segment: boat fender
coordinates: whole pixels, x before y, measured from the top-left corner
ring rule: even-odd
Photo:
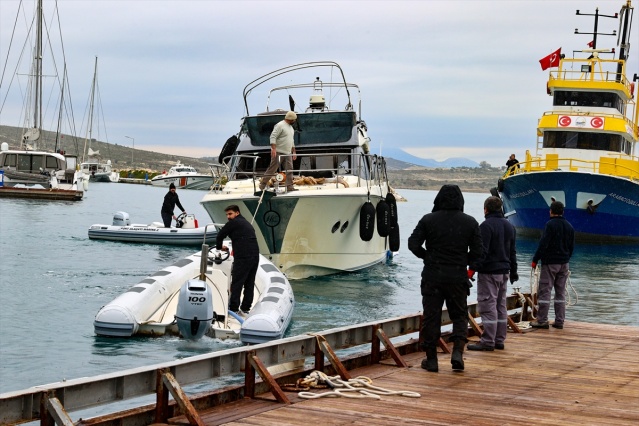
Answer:
[[[235,134],[226,141],[219,155],[218,160],[219,163],[222,164],[224,158],[233,155],[239,143],[239,139]]]
[[[359,229],[360,233],[360,238],[364,241],[370,241],[372,238],[374,233],[375,219],[375,208],[371,202],[367,200],[360,209],[360,225]]]
[[[378,234],[382,237],[386,237],[389,235],[390,227],[390,208],[387,202],[383,199],[378,202],[376,209],[377,225],[377,230]]]
[[[503,192],[504,188],[504,186],[503,179],[501,178],[498,179],[497,188],[499,192]]]
[[[399,251],[400,247],[400,233],[399,226],[394,226],[390,228],[389,239],[389,248],[392,252],[396,252]]]
[[[386,202],[388,205],[390,209],[390,227],[394,227],[398,226],[398,221],[397,208],[396,199],[394,195],[389,191],[387,194],[386,198]]]
[[[491,195],[497,197],[499,197],[499,192],[497,188],[496,187],[492,187],[490,190]]]

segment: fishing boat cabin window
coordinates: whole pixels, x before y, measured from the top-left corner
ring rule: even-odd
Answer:
[[[619,96],[613,93],[605,92],[591,92],[569,91],[554,91],[553,105],[558,106],[576,106],[599,107],[614,108],[624,114],[624,105]]]
[[[608,134],[604,133],[576,132],[556,131],[544,132],[543,148],[565,148],[591,150],[599,150],[604,151],[621,152],[630,155],[630,145],[624,142],[623,138],[619,135]]]

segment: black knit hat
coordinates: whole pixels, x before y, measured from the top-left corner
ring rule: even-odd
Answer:
[[[170,189],[174,189],[176,188],[174,184],[175,183],[170,183],[169,188]]]

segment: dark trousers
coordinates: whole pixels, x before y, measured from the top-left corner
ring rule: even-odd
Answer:
[[[424,350],[437,347],[441,334],[441,321],[443,304],[446,303],[448,313],[453,325],[452,334],[450,340],[455,341],[460,340],[467,343],[468,323],[467,294],[469,285],[465,282],[447,283],[439,283],[422,281],[421,288],[423,311],[424,319],[420,335],[423,345]]]
[[[259,265],[259,256],[244,258],[235,258],[232,267],[231,293],[228,307],[230,311],[236,312],[240,309],[245,312],[249,311],[253,303],[256,271]],[[243,299],[241,297],[243,290]],[[241,307],[240,304],[240,298],[241,299]]]
[[[172,218],[173,214],[171,213],[169,213],[161,212],[161,215],[165,228],[170,228],[171,226]]]

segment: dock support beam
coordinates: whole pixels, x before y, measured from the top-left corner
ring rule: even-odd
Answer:
[[[156,383],[157,387],[156,416],[156,423],[166,423],[169,417],[168,408],[168,397],[169,391],[177,403],[188,420],[190,425],[201,426],[206,426],[173,375],[168,369],[159,369],[157,375],[157,379]]]
[[[381,359],[381,353],[380,342],[383,342],[384,346],[397,365],[401,367],[407,368],[408,366],[379,324],[377,324],[372,326],[371,351],[371,363],[373,364],[379,363]]]
[[[286,396],[279,385],[270,373],[267,368],[257,356],[255,351],[250,351],[246,354],[245,371],[245,396],[251,398],[255,398],[255,372],[257,372],[264,382],[268,383],[271,392],[279,403],[291,404],[290,400]]]

